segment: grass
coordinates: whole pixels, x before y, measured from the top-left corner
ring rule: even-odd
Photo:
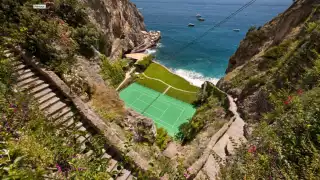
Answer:
[[[166,95],[173,97],[177,99],[181,100],[190,104],[197,100],[197,93],[188,93],[179,91],[172,88],[171,88],[167,91]]]
[[[140,76],[142,77],[137,80],[137,81],[139,84],[154,90],[162,93],[163,92],[167,89],[168,86],[162,83],[161,82],[146,78],[144,76]]]
[[[186,80],[179,76],[172,73],[168,70],[162,66],[156,63],[152,63],[146,70],[144,73],[145,74],[150,77],[153,78],[159,79],[168,84],[174,87],[184,90],[194,92],[198,92],[200,88],[192,85]],[[170,88],[166,94],[167,95],[190,104],[196,100],[197,98],[197,93],[189,93]],[[162,93],[166,90],[168,86],[165,84],[155,80],[149,79],[145,77],[142,75],[140,79],[137,80],[138,83],[146,87],[150,88],[154,90]]]
[[[144,73],[148,76],[154,78],[160,79],[170,85],[177,88],[189,91],[197,92],[199,89],[199,88],[190,84],[191,83],[181,77],[172,73],[162,66],[156,63],[152,63],[147,69]]]

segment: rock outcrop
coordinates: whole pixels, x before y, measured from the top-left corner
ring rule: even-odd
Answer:
[[[228,73],[240,66],[251,60],[252,58],[268,48],[279,44],[285,39],[289,37],[293,30],[302,24],[309,16],[313,9],[312,4],[314,4],[316,0],[301,0],[295,2],[288,10],[273,19],[262,27],[251,31],[247,33],[245,39],[240,42],[240,45],[235,54],[230,58],[228,66],[226,73]],[[254,58],[258,58],[258,56]]]
[[[142,31],[146,30],[144,25],[143,18],[141,14],[133,3],[128,0],[78,0],[85,4],[88,8],[87,9],[91,22],[93,22],[99,30],[102,30],[104,34],[104,39],[107,45],[108,45],[105,50],[105,53],[113,57],[117,57],[123,53],[130,50],[144,42],[144,39]]]
[[[126,116],[122,122],[123,127],[126,129],[131,130],[134,135],[134,141],[139,142],[145,142],[153,144],[152,143],[154,142],[156,134],[156,127],[152,119],[145,117],[134,111],[130,109],[127,110],[127,114]]]
[[[319,8],[315,5],[319,5],[320,0],[301,0],[295,2],[283,13],[273,19],[262,27],[250,29],[234,55],[230,58],[228,67],[226,71],[226,76],[219,81],[217,85],[219,88],[236,98],[240,114],[248,120],[258,120],[263,114],[272,110],[272,105],[269,100],[270,94],[272,91],[283,88],[285,86],[292,86],[292,90],[299,88],[294,86],[298,84],[299,76],[305,71],[302,69],[292,69],[298,66],[287,67],[283,68],[285,64],[289,66],[297,62],[292,55],[286,53],[303,52],[305,48],[310,44],[302,44],[311,40],[316,41],[318,35],[311,35],[312,33],[307,31],[309,23],[316,22],[319,18]],[[306,63],[304,67],[308,67],[308,60],[300,63]],[[285,83],[290,81],[290,85]]]

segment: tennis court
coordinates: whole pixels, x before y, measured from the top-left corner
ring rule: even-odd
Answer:
[[[167,130],[169,135],[174,136],[178,131],[179,126],[183,123],[188,121],[193,116],[195,112],[195,108],[191,105],[168,96],[153,90],[140,85],[136,83],[134,83],[129,86],[120,92],[120,98],[125,102],[126,106],[131,108],[140,113],[152,119],[156,123],[157,127],[162,127]]]

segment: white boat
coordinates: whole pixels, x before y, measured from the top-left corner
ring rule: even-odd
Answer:
[[[198,17],[198,18],[202,16],[199,14],[197,14],[196,17]]]
[[[195,25],[191,23],[189,23],[188,26],[190,27],[194,27]]]
[[[240,29],[233,29],[233,31],[238,32],[240,32]]]

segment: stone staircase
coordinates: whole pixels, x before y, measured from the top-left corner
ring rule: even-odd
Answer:
[[[88,125],[85,121],[82,121],[81,116],[73,106],[72,102],[63,96],[58,89],[49,84],[44,78],[31,67],[26,64],[20,59],[16,58],[9,50],[5,50],[5,55],[12,60],[10,61],[13,63],[15,72],[17,76],[16,88],[18,91],[25,92],[33,97],[39,105],[39,109],[44,113],[48,120],[52,120],[57,128],[57,133],[69,133],[68,136],[72,137],[79,143],[81,154],[85,154],[86,156],[97,157],[97,153],[90,149],[92,140],[92,136],[96,134],[95,130]],[[106,170],[112,175],[111,179],[120,180],[129,180],[136,179],[129,170],[126,169],[116,160],[103,149],[103,155],[100,157],[107,159],[109,164]]]

